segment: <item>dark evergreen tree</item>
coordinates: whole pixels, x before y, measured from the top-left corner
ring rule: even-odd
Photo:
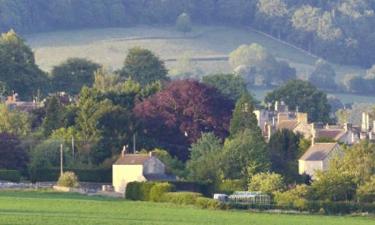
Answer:
[[[244,92],[238,100],[235,107],[232,118],[230,122],[230,137],[233,137],[232,138],[237,134],[244,131],[245,129],[249,129],[255,132],[259,132],[260,134],[260,130],[257,124],[258,124],[257,119],[253,111],[254,111],[254,101],[252,97],[248,92]]]
[[[300,178],[298,174],[298,168],[299,146],[301,136],[292,132],[292,131],[284,129],[285,130],[278,131],[272,135],[269,142],[267,146],[270,155],[271,165],[271,170],[283,176],[286,182],[291,183],[296,182],[294,181],[299,181]]]
[[[63,126],[63,108],[59,101],[59,100],[55,95],[48,100],[45,112],[45,117],[42,124],[43,132],[45,136],[49,136],[53,131]]]

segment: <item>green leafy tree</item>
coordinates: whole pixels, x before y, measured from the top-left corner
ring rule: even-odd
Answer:
[[[181,161],[176,158],[177,157],[173,157],[165,150],[159,149],[155,149],[152,151],[166,166],[166,172],[177,176],[181,178],[187,177],[186,176],[186,174],[187,172],[185,168],[185,164]]]
[[[279,174],[266,172],[268,173],[258,173],[251,177],[249,184],[249,190],[252,191],[259,191],[263,193],[271,194],[272,195],[277,192],[282,191],[285,187],[285,183],[284,185],[283,177]]]
[[[61,141],[53,139],[47,139],[31,149],[29,153],[30,157],[30,162],[28,165],[31,176],[33,176],[37,174],[39,169],[48,169],[52,168],[57,167],[59,166],[60,158],[60,147]],[[68,153],[66,148],[65,147],[63,152]],[[65,157],[66,157],[71,154],[64,154]],[[65,158],[65,162],[68,162],[67,158]]]
[[[27,136],[31,131],[31,121],[29,116],[27,113],[18,111],[16,110],[9,110],[7,106],[4,104],[0,104],[0,133],[5,132],[16,135],[16,136],[23,137]]]
[[[264,47],[258,44],[254,43],[250,45],[240,45],[237,49],[230,53],[229,58],[229,62],[232,67],[237,74],[243,76],[247,84],[252,85],[273,85],[283,83],[288,80],[296,78],[296,73],[295,69],[291,68],[288,63],[284,61],[280,61],[276,60],[274,56],[269,53]]]
[[[191,32],[192,30],[192,23],[189,14],[185,13],[183,13],[179,15],[176,21],[176,26],[177,30],[182,32],[184,33]]]
[[[258,9],[263,13],[272,17],[281,17],[285,16],[288,12],[287,6],[283,0],[259,0],[258,3]]]
[[[335,71],[330,64],[323,60],[320,59],[316,61],[314,71],[310,74],[309,79],[310,82],[314,85],[318,87],[331,90],[336,88],[335,78],[336,74]]]
[[[28,157],[27,153],[20,140],[18,137],[12,134],[6,133],[0,133],[0,168],[4,169],[8,169],[21,170],[26,168],[26,164],[28,163]]]
[[[375,202],[375,175],[372,175],[370,179],[363,184],[358,187],[356,192],[356,196],[359,202],[367,202],[371,203]]]
[[[257,124],[258,124],[257,119],[254,113],[253,114],[254,108],[254,100],[251,95],[247,92],[244,92],[238,100],[237,100],[235,108],[230,123],[230,136],[233,137],[237,134],[247,129],[260,133],[261,132]]]
[[[97,90],[104,93],[109,92],[117,92],[121,90],[121,86],[120,77],[118,74],[110,74],[106,72],[103,68],[102,68],[95,71],[94,76],[94,82],[93,87]]]
[[[277,173],[282,175],[287,183],[292,183],[299,179],[298,170],[299,147],[301,136],[297,134],[296,136],[292,131],[284,129],[285,130],[278,131],[272,135],[268,144],[268,150],[270,154],[271,164],[271,170]]]
[[[354,180],[356,184],[361,185],[370,180],[373,175],[374,175],[375,171],[375,144],[367,141],[363,141],[359,143],[347,149],[346,149],[344,157],[338,161],[340,171],[344,172],[350,175],[355,178]]]
[[[260,132],[248,129],[243,129],[245,130],[239,132],[231,139],[227,139],[225,142],[220,162],[222,168],[224,173],[224,178],[229,179],[241,179],[246,180],[253,175],[259,172],[266,172],[269,168],[269,155],[263,137]]]
[[[315,198],[321,200],[341,201],[345,201],[351,200],[354,198],[356,187],[353,176],[336,169],[337,168],[331,168],[326,172],[318,171],[314,180],[312,184],[313,193]]]
[[[30,99],[37,94],[38,90],[48,90],[47,77],[38,67],[35,63],[35,60],[33,52],[15,32],[12,30],[1,35],[0,42],[0,80],[6,86],[8,90],[12,90],[18,93],[21,98]]]
[[[224,95],[229,98],[235,101],[239,99],[243,93],[247,92],[246,84],[245,83],[242,77],[231,74],[216,74],[214,75],[204,76],[203,78],[203,82],[216,88]]]
[[[296,208],[300,210],[306,210],[308,207],[308,201],[310,197],[311,199],[311,190],[310,186],[304,185],[298,185],[293,188],[284,192],[276,192],[275,195],[275,201],[278,206],[285,208],[285,207]]]
[[[298,106],[299,111],[308,113],[310,121],[317,122],[323,122],[325,123],[330,121],[329,112],[330,114],[330,107],[327,99],[327,95],[308,82],[300,80],[292,80],[287,83],[279,88],[268,94],[265,99],[265,103],[271,103],[273,106],[276,101],[284,101],[286,105],[288,105],[290,110],[295,110]]]
[[[191,154],[190,159],[187,163],[187,167],[189,174],[189,178],[196,181],[205,181],[218,182],[220,175],[220,169],[219,158],[221,153],[222,147],[221,140],[212,133],[204,133],[200,139],[196,143],[192,144],[191,149],[190,148]]]
[[[94,77],[95,72],[100,68],[100,65],[90,61],[86,59],[76,58],[71,58],[66,60],[66,61],[59,65],[54,67],[52,71],[52,81],[54,88],[54,90],[59,91],[66,91],[72,94],[78,94],[84,85],[88,86],[92,86],[94,82]]]
[[[143,86],[153,82],[158,81],[168,80],[167,71],[165,67],[164,62],[159,59],[156,55],[149,50],[136,47],[129,50],[129,52],[125,60],[124,66],[120,72],[120,76],[130,78],[139,83]]]
[[[174,79],[199,79],[202,75],[203,71],[200,70],[197,62],[192,60],[192,56],[189,54],[184,53],[181,57],[177,58],[175,65],[169,72],[170,77]]]

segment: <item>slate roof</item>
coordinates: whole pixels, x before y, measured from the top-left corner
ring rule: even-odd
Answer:
[[[309,161],[320,161],[325,159],[338,144],[336,143],[316,143],[310,147],[300,159],[300,160]]]
[[[146,161],[151,158],[150,157],[148,154],[125,154],[125,156],[121,156],[114,164],[115,165],[143,165],[145,161]]]

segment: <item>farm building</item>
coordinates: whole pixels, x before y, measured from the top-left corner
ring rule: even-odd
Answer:
[[[299,174],[307,174],[313,178],[317,171],[324,171],[328,169],[330,160],[334,157],[340,155],[341,151],[341,147],[336,143],[314,143],[314,140],[309,149],[305,153],[299,160]]]
[[[165,165],[151,152],[148,154],[126,154],[126,150],[124,149],[120,157],[114,164],[112,168],[113,172],[113,177],[112,184],[116,192],[124,193],[127,183],[136,181],[140,182],[153,181],[171,181],[176,179],[175,176],[167,175],[165,172]]]

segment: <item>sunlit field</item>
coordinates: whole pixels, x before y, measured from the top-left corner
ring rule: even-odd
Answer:
[[[75,224],[86,225],[96,224],[105,225],[126,225],[130,224],[159,225],[165,224],[196,225],[233,225],[322,225],[370,225],[374,224],[374,218],[368,217],[364,217],[305,215],[294,215],[259,213],[252,213],[244,211],[221,211],[203,210],[190,207],[183,207],[167,204],[163,204],[144,202],[133,202],[120,199],[112,199],[100,197],[90,197],[73,194],[64,194],[49,192],[23,192],[5,191],[7,192],[0,192],[0,224],[5,225],[77,225]]]

